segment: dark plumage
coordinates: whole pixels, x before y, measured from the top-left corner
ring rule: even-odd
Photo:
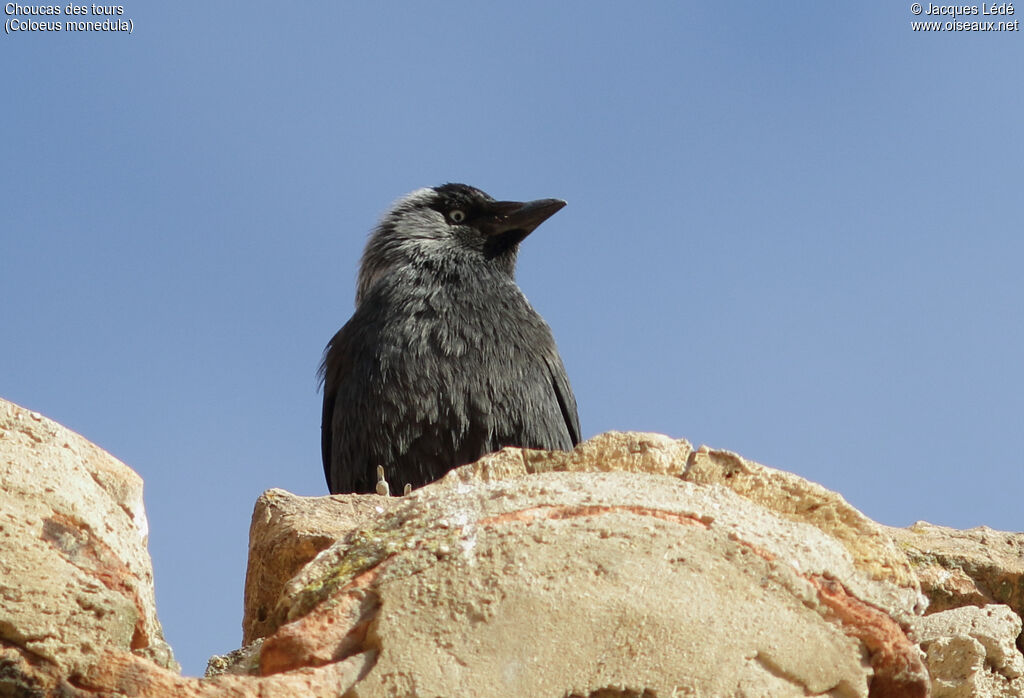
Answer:
[[[418,190],[399,200],[378,224],[365,247],[358,278],[355,313],[327,345],[320,371],[323,380],[322,455],[327,484],[332,493],[374,492],[378,466],[383,466],[386,480],[398,488],[410,483],[415,488],[439,478],[449,470],[506,446],[568,450],[581,440],[577,405],[549,327],[529,303],[513,279],[519,242],[566,203],[562,201],[498,202],[480,190],[459,183]]]

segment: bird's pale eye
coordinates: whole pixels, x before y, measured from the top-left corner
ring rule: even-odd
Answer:
[[[465,212],[460,209],[452,209],[448,215],[450,220],[454,223],[458,224],[463,222],[466,218]]]

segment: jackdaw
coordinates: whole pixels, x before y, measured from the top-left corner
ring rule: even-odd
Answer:
[[[549,327],[529,303],[513,278],[520,241],[566,204],[563,200],[547,199],[525,202],[497,201],[485,193],[460,183],[412,191],[386,213],[368,239],[358,274],[355,313],[327,344],[319,374],[323,383],[322,460],[330,493],[374,493],[381,466],[385,481],[418,487],[438,478],[450,470],[506,446],[569,450],[581,440],[576,401]]]

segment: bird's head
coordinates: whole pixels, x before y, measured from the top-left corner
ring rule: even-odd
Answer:
[[[452,265],[484,264],[513,276],[519,243],[544,221],[566,205],[560,199],[544,199],[525,202],[497,201],[481,190],[462,184],[451,183],[436,187],[419,189],[398,200],[382,218],[370,237],[361,260],[356,299],[357,304],[378,279],[396,269],[411,265],[448,268]]]

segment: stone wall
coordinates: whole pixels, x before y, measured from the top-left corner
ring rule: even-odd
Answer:
[[[303,498],[275,489],[261,495],[252,517],[242,650],[212,659],[207,679],[181,677],[161,636],[154,605],[140,480],[131,470],[85,440],[38,415],[0,401],[0,696],[457,696],[642,697],[694,695],[772,696],[1020,696],[1024,687],[1024,660],[1016,644],[1021,631],[1021,536],[982,529],[962,532],[920,524],[905,530],[885,528],[866,518],[838,495],[799,477],[717,451],[654,434],[602,434],[567,454],[507,449],[451,472],[442,480],[402,497],[361,495]]]

